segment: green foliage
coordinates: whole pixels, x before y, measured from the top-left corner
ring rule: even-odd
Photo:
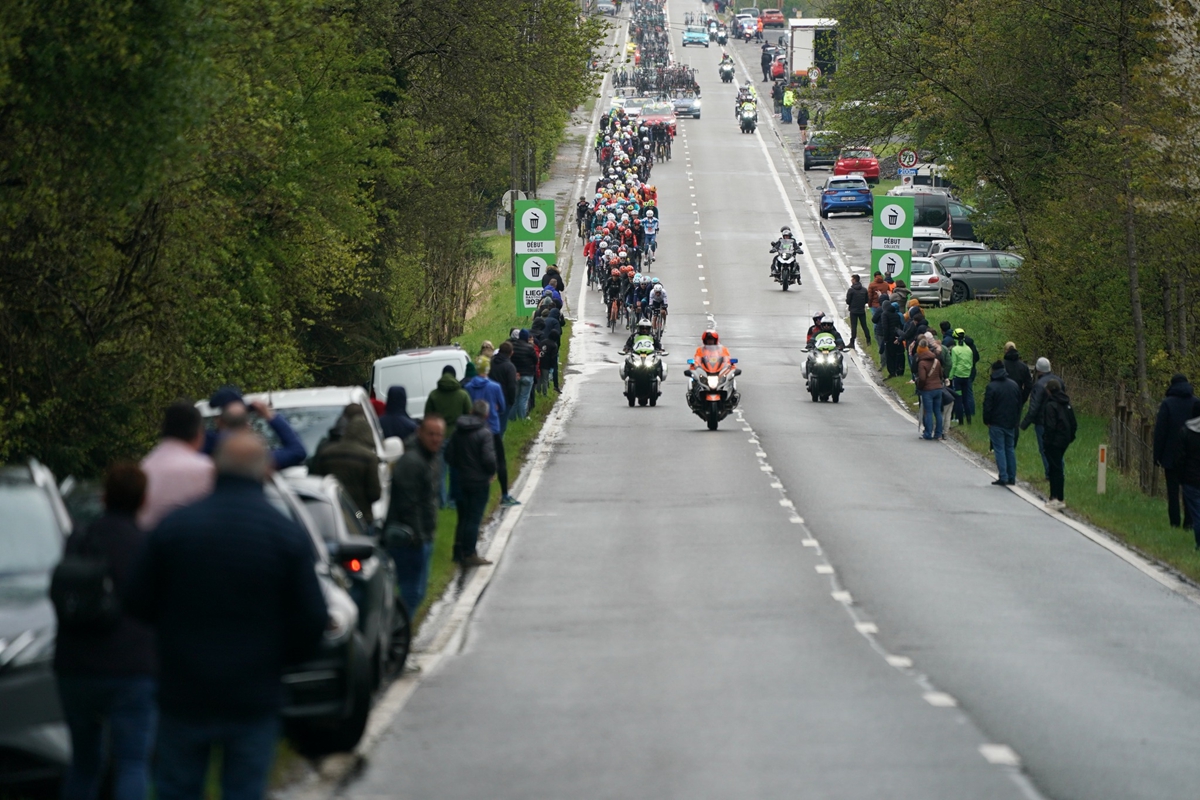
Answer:
[[[147,446],[163,404],[180,395],[203,396],[224,381],[255,389],[364,381],[371,360],[400,346],[446,342],[461,330],[483,253],[474,234],[509,183],[515,147],[531,175],[548,162],[566,117],[593,89],[587,62],[599,29],[580,22],[568,0],[405,2],[317,0],[16,0],[0,5],[0,402],[0,461],[35,454],[60,472],[93,473],[114,457],[135,454]]]

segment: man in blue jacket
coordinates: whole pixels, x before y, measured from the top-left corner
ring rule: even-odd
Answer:
[[[215,391],[209,400],[209,406],[220,414],[217,423],[217,428],[206,433],[204,453],[212,455],[220,438],[230,432],[248,427],[250,410],[261,416],[279,440],[280,446],[269,450],[274,469],[279,470],[304,463],[308,455],[303,442],[295,432],[285,418],[262,401],[246,402],[239,388],[232,385],[225,385]]]
[[[1182,485],[1180,465],[1176,465],[1177,455],[1177,443],[1181,438],[1183,425],[1193,416],[1193,409],[1197,402],[1191,385],[1185,375],[1177,373],[1172,377],[1164,398],[1160,405],[1155,424],[1153,453],[1154,463],[1164,469],[1167,487],[1169,524],[1173,527],[1179,527],[1181,523],[1181,495]],[[1183,504],[1182,525],[1186,528],[1193,527],[1187,505]]]
[[[476,374],[462,385],[473,401],[483,399],[489,404],[489,414],[487,424],[493,435],[497,469],[497,475],[501,490],[501,505],[508,506],[520,505],[519,501],[509,494],[508,474],[503,439],[504,428],[501,421],[508,413],[503,389],[498,382],[490,379],[490,360],[482,355],[475,363],[467,365],[467,375]]]
[[[315,551],[307,533],[276,510],[264,494],[263,484],[270,467],[269,451],[259,435],[241,430],[221,438],[216,453],[217,485],[210,496],[170,513],[149,536],[134,565],[125,599],[126,612],[155,629],[159,671],[159,724],[156,750],[155,781],[158,800],[201,800],[213,747],[222,746],[222,796],[228,798],[263,798],[279,736],[285,666],[315,655],[330,619],[314,567]]]

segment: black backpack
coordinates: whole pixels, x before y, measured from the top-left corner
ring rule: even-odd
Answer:
[[[115,627],[121,616],[121,609],[109,561],[103,554],[96,552],[94,536],[88,529],[75,541],[69,540],[64,556],[53,572],[50,588],[50,598],[55,609],[59,628],[64,631],[84,633],[103,633]]]

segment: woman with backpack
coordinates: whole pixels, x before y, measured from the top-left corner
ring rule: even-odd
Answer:
[[[1043,438],[1045,453],[1049,466],[1050,500],[1046,503],[1048,509],[1061,510],[1066,506],[1063,500],[1065,478],[1064,473],[1064,456],[1068,446],[1075,440],[1077,429],[1077,422],[1069,399],[1060,381],[1051,378],[1045,385],[1046,395],[1043,408],[1044,420],[1043,425],[1044,429]]]

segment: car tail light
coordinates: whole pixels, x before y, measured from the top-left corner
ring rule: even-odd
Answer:
[[[804,149],[806,150],[804,151],[814,151],[817,149],[815,145],[806,145]]]
[[[927,281],[928,284],[934,284],[939,282],[939,277],[935,276],[931,276]]]
[[[867,195],[871,194],[871,190],[869,189],[859,189],[856,191],[860,194]]]
[[[830,196],[834,196],[837,194],[836,190],[825,190],[823,195]]]

